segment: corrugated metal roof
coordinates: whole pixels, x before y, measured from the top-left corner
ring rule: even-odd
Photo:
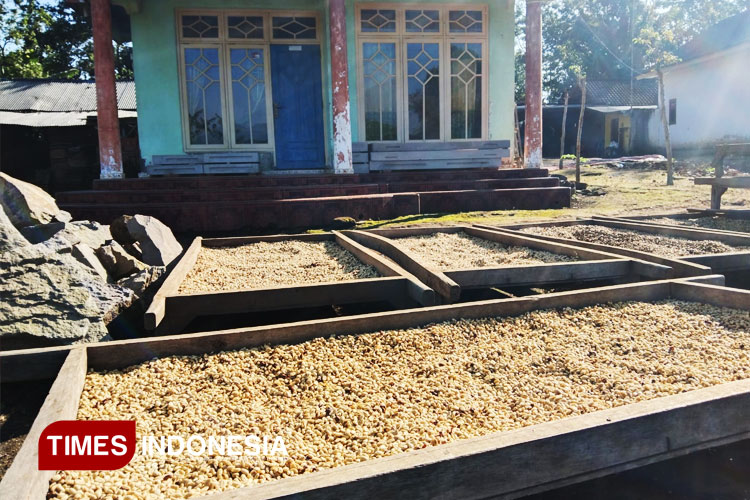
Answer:
[[[27,112],[87,112],[96,111],[96,92],[95,83],[91,81],[22,80],[0,80],[0,111]],[[117,81],[118,110],[136,111],[136,101],[135,86],[133,81]]]
[[[90,119],[96,119],[96,112],[91,111],[73,112],[24,112],[0,111],[0,125],[24,126],[41,128],[46,127],[60,127],[83,126],[87,125]],[[119,118],[137,118],[137,112],[128,110],[120,110],[118,113]]]
[[[633,83],[632,104],[631,101],[631,85],[629,81],[587,80],[586,89],[587,96],[586,101],[587,106],[631,106],[653,106],[658,104],[658,93],[657,82],[650,80],[637,80]],[[580,104],[581,98],[579,87],[573,87],[570,92],[570,103]]]

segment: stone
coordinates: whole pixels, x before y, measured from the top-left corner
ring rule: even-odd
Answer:
[[[333,219],[331,226],[332,229],[337,230],[350,229],[355,228],[357,223],[355,219],[351,217],[338,217]]]
[[[129,235],[140,244],[143,262],[149,265],[156,266],[167,266],[182,253],[182,247],[176,239],[170,229],[156,218],[143,215],[136,215],[126,220],[125,224]]]
[[[148,288],[157,281],[165,272],[167,268],[160,266],[153,266],[147,269],[123,278],[116,283],[120,286],[132,290],[137,296],[142,297]]]
[[[14,249],[19,247],[30,246],[29,242],[24,237],[12,223],[9,217],[2,206],[0,206],[0,254]]]
[[[113,279],[117,280],[135,273],[145,270],[148,266],[131,255],[127,253],[123,247],[113,240],[95,250],[96,254],[106,271]]]
[[[55,222],[25,227],[20,231],[31,244],[43,244],[52,250],[70,248],[79,243],[83,243],[95,249],[105,244],[112,239],[109,226],[90,221],[77,221],[73,222]],[[56,239],[60,242],[50,241]],[[63,242],[67,241],[67,245]]]
[[[0,171],[0,203],[4,208],[9,218],[15,227],[20,228],[28,226],[52,222],[60,212],[53,197],[37,186],[12,177]]]
[[[106,282],[108,279],[108,273],[92,248],[84,243],[78,243],[72,247],[71,253],[74,258],[84,265],[89,268],[98,276]]]
[[[110,222],[110,229],[113,239],[122,245],[127,248],[127,245],[135,243],[136,239],[129,233],[127,226],[128,221],[134,217],[127,215],[123,215]]]
[[[59,222],[70,222],[74,221],[72,216],[69,212],[62,210],[60,210],[55,216],[55,220]]]
[[[135,294],[130,290],[108,283],[70,255],[53,254],[26,243],[0,254],[0,345],[3,350],[20,349],[103,341],[109,339],[106,325],[135,300]]]

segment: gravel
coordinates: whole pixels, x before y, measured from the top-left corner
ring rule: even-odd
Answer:
[[[175,356],[152,361],[123,370],[88,374],[79,407],[78,419],[135,419],[139,435],[282,435],[289,455],[286,459],[267,457],[143,457],[139,452],[127,467],[114,471],[63,471],[53,478],[48,498],[86,497],[155,498],[189,497],[315,471],[656,398],[750,377],[750,315],[745,311],[686,302],[664,301],[655,303],[628,302],[573,309],[538,311],[515,317],[451,321],[419,328],[316,339],[308,342],[198,356]]]
[[[508,246],[500,243],[471,236],[463,232],[455,233],[444,233],[439,232],[431,234],[396,239],[395,243],[402,248],[410,252],[420,260],[431,267],[442,270],[448,270],[503,266],[532,265],[559,262],[570,262],[578,259],[565,255],[537,250],[521,246]]]
[[[663,218],[656,218],[646,219],[646,222],[661,224],[681,226],[689,226],[710,229],[729,231],[734,231],[750,233],[750,220],[735,219],[731,219],[727,217],[702,217],[690,219],[674,219],[665,217]]]
[[[355,256],[334,242],[308,242],[296,240],[287,240],[276,242],[262,242],[233,247],[205,247],[201,249],[196,263],[183,282],[179,290],[180,293],[193,293],[273,287],[380,277],[376,269],[359,261]]]
[[[743,250],[747,247],[734,247],[718,241],[708,240],[693,240],[670,236],[652,234],[633,230],[614,229],[606,227],[589,225],[530,227],[520,230],[526,233],[558,238],[576,239],[582,241],[619,247],[651,253],[668,258],[677,258],[692,255],[714,254],[734,252]]]

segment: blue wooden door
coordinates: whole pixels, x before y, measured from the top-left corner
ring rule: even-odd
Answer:
[[[325,161],[320,50],[319,45],[271,45],[271,76],[272,84],[276,161],[277,169],[306,169],[323,168]]]

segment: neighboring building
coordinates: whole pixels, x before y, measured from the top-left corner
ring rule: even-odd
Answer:
[[[682,62],[663,69],[671,141],[674,149],[704,149],[723,142],[750,142],[750,11],[746,11],[721,22],[697,36],[679,51]],[[649,121],[649,141],[660,148],[664,148],[664,134],[660,114],[656,112]],[[653,71],[639,78],[657,78],[657,72]]]
[[[156,156],[210,153],[260,153],[261,168],[281,170],[337,169],[336,143],[443,143],[473,140],[511,140],[513,133],[514,2],[470,0],[456,3],[378,3],[345,1],[345,11],[333,11],[325,0],[280,2],[233,0],[144,0],[136,2],[114,0],[129,9],[138,100],[140,145],[145,163],[151,166]],[[331,49],[331,19],[344,20],[343,47]],[[346,50],[344,85],[334,84],[336,56]]]
[[[625,155],[648,153],[650,148],[648,141],[648,124],[651,117],[656,115],[658,98],[656,82],[648,80],[631,82],[621,81],[592,80],[587,82],[586,109],[584,115],[582,138],[582,155],[589,157],[601,157],[608,154]],[[577,86],[571,88],[566,123],[566,141],[564,153],[560,152],[560,142],[564,107],[561,103],[545,105],[543,109],[543,155],[548,158],[554,158],[564,154],[574,154],[575,150],[581,99],[581,90]],[[519,106],[519,116],[523,134],[524,106]],[[617,149],[607,150],[613,142],[617,144]]]
[[[96,99],[95,83],[87,81],[20,80],[0,80],[0,170],[16,177],[36,184],[51,192],[80,189],[90,189],[93,180],[99,177]],[[124,165],[127,172],[137,176],[140,164],[137,135],[135,85],[131,80],[117,83],[118,104],[123,148]]]

